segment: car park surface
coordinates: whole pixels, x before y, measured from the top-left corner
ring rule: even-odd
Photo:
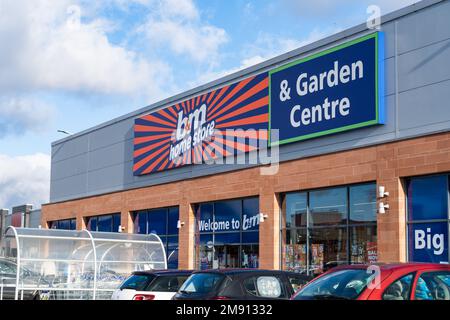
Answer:
[[[312,277],[292,272],[273,270],[239,269],[220,269],[194,272],[186,281],[174,297],[173,300],[256,300],[289,299],[294,292],[299,288],[305,285]]]
[[[362,265],[342,266],[334,268],[316,278],[307,285],[298,291],[292,298],[292,300],[402,300],[450,300],[450,266],[445,264],[415,263],[400,263],[396,264]]]
[[[113,294],[111,298],[113,300],[170,300],[179,289],[186,279],[191,275],[192,271],[186,270],[161,270],[157,271],[139,271],[133,272],[131,276],[127,278]]]

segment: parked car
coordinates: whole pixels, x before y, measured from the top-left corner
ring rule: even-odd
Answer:
[[[294,292],[311,280],[310,276],[300,274],[292,272],[267,270],[249,269],[224,269],[218,270],[197,271],[190,276],[182,286],[178,292],[173,298],[173,300],[253,300],[276,299],[289,299]]]
[[[292,300],[325,300],[329,299],[340,300],[450,300],[450,265],[440,264],[416,263],[401,263],[395,264],[376,265],[380,269],[374,269],[374,266],[364,265],[340,266],[332,269],[316,278],[307,285],[298,291],[292,298]]]
[[[15,299],[16,283],[17,269],[17,265],[15,261],[3,258],[0,258],[0,300],[11,300]],[[45,287],[49,287],[49,283],[42,276],[23,267],[21,267],[21,281],[26,286],[31,286],[35,287],[40,286]],[[34,289],[32,290],[23,290],[23,300],[34,300],[49,299],[49,292],[41,290]],[[19,291],[19,299],[22,299],[22,293]]]
[[[170,300],[180,288],[187,278],[191,275],[192,271],[186,270],[161,270],[157,271],[139,271],[133,272],[131,276],[127,278],[113,294],[111,298],[113,300]]]

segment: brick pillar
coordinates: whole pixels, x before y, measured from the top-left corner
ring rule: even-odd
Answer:
[[[178,255],[179,259],[178,264],[179,262],[178,269],[194,269],[195,265],[194,256],[195,234],[195,217],[191,204],[186,200],[184,198],[179,207],[179,220],[184,224],[179,230],[179,250]]]
[[[87,225],[85,220],[83,216],[77,214],[76,217],[76,226],[77,230],[80,230],[87,229]]]
[[[383,198],[379,198],[377,203],[382,202],[389,205],[389,209],[387,209],[385,214],[377,214],[378,261],[386,263],[393,262],[406,262],[406,236],[405,232],[406,224],[405,192],[404,192],[401,179],[398,176],[398,170],[397,149],[389,145],[385,145],[377,147],[377,187],[384,186],[387,193],[389,191],[389,196]]]
[[[131,213],[127,210],[122,210],[121,213],[121,222],[122,232],[127,233],[134,233],[134,226]]]
[[[274,181],[274,177],[270,176],[265,176],[261,181],[259,200],[260,213],[269,216],[262,222],[260,222],[259,229],[259,267],[262,269],[280,269],[280,206],[277,195],[275,194],[273,189]]]

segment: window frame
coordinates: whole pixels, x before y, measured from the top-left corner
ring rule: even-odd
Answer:
[[[200,260],[201,252],[207,246],[201,242],[201,236],[207,237],[211,237],[213,245],[212,251],[214,257],[216,243],[215,242],[216,235],[222,235],[235,233],[239,233],[239,242],[235,243],[217,244],[218,246],[223,245],[238,246],[238,258],[240,268],[242,268],[242,250],[244,246],[258,246],[258,268],[260,259],[259,246],[260,229],[258,223],[258,227],[254,229],[243,230],[242,225],[242,220],[244,213],[247,213],[244,205],[246,200],[253,200],[257,199],[258,207],[259,212],[259,195],[254,195],[252,196],[238,198],[224,199],[193,204],[195,219],[195,228],[194,232],[195,242],[195,250],[194,255],[195,259],[194,263],[196,268],[201,270],[202,264]],[[201,217],[201,212],[199,211],[202,205],[212,205],[211,220],[215,222],[216,203],[222,202],[226,202],[229,201],[239,201],[241,210],[239,215],[241,224],[239,230],[219,231],[214,231],[200,232],[198,229],[198,222]],[[253,242],[243,243],[243,235],[246,234],[253,234],[258,233],[258,242]]]
[[[161,239],[164,245],[164,247],[167,253],[169,252],[169,246],[172,247],[175,242],[177,247],[176,252],[179,248],[179,230],[177,227],[177,233],[169,233],[169,228],[170,224],[169,219],[172,212],[172,215],[175,208],[178,212],[177,225],[180,218],[180,210],[179,206],[167,206],[169,207],[164,207],[145,209],[137,210],[131,212],[133,224],[133,233],[144,234],[150,234],[150,230],[149,225],[151,221],[150,221],[149,217],[152,213],[152,211],[165,211],[165,227],[166,233],[162,234],[157,234]],[[145,218],[145,232],[141,232],[135,227],[139,227],[142,222],[140,221],[141,217],[137,222],[136,220],[141,213]],[[173,269],[178,269],[179,261],[179,257],[177,253],[177,268],[170,268]],[[177,239],[177,241],[172,241],[170,240]],[[167,258],[171,256],[168,253]]]
[[[404,189],[405,198],[404,202],[405,208],[405,216],[406,252],[406,257],[408,262],[411,262],[410,241],[414,241],[410,236],[409,227],[414,224],[441,223],[447,223],[447,252],[447,262],[450,263],[450,173],[435,173],[437,174],[423,175],[407,177],[402,180],[402,185]],[[409,187],[411,180],[415,179],[424,178],[438,177],[439,176],[445,176],[447,179],[447,219],[437,219],[415,220],[409,220],[409,202],[410,198],[408,192]]]
[[[86,222],[86,226],[89,231],[96,232],[108,232],[119,233],[119,229],[118,227],[115,231],[114,228],[114,221],[115,223],[114,217],[117,216],[119,217],[119,220],[118,220],[120,224],[117,226],[120,227],[121,225],[121,213],[119,212],[115,212],[113,213],[103,214],[85,217]],[[104,217],[110,217],[111,221],[111,230],[113,231],[98,231],[99,223],[99,218],[103,218]],[[93,219],[97,220],[96,221],[96,230],[92,230],[91,224]]]
[[[313,189],[292,191],[283,193],[280,196],[281,203],[280,212],[281,217],[280,222],[281,226],[280,230],[281,248],[280,253],[284,258],[280,259],[282,269],[287,270],[285,263],[285,257],[283,256],[285,253],[286,240],[283,236],[283,232],[288,232],[292,230],[296,231],[301,230],[306,230],[306,274],[309,275],[313,272],[310,271],[311,263],[311,236],[312,230],[317,230],[329,228],[337,229],[342,228],[346,229],[346,252],[347,250],[346,262],[351,265],[351,249],[350,236],[352,227],[367,227],[365,228],[375,227],[377,239],[378,241],[378,225],[376,220],[374,221],[362,223],[350,223],[351,202],[350,201],[350,190],[355,187],[369,185],[375,186],[375,195],[377,195],[377,181],[369,181],[360,183],[344,185],[340,185]],[[316,225],[316,226],[310,224],[310,193],[320,190],[333,189],[338,189],[340,188],[346,188],[346,198],[345,200],[347,205],[346,220],[345,224]],[[306,193],[306,214],[307,218],[306,226],[293,226],[286,228],[287,214],[285,206],[286,197],[290,194],[297,194],[300,193]]]
[[[416,277],[414,284],[412,295],[412,300],[417,300],[416,295],[417,285],[420,278],[425,274],[444,273],[448,273],[450,277],[450,271],[446,270],[432,269],[428,270],[422,270],[424,271],[417,272]],[[438,300],[432,300],[429,301],[439,301]],[[422,300],[418,300],[419,301],[424,301]]]

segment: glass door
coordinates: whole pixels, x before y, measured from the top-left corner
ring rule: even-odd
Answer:
[[[219,245],[214,247],[215,255],[215,263],[213,264],[213,268],[223,269],[228,268],[240,268],[239,261],[239,245]]]

